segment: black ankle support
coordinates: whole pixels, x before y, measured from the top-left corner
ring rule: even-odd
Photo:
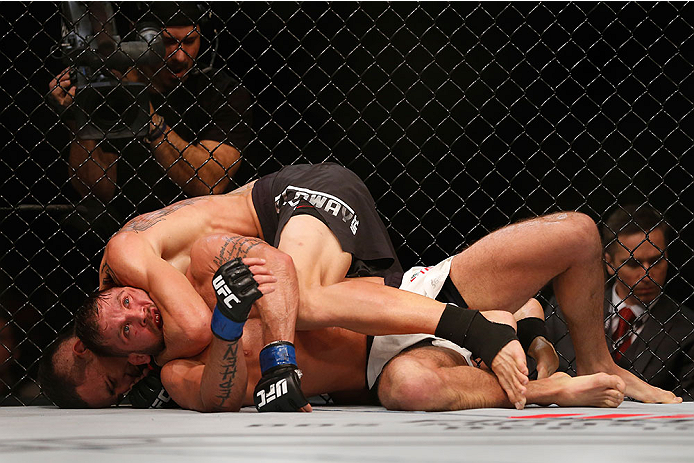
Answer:
[[[489,368],[491,368],[491,362],[500,350],[511,341],[518,339],[514,329],[509,326],[488,321],[478,310],[464,309],[448,303],[435,330],[436,336],[453,342],[462,347],[471,351],[474,357],[480,357]]]
[[[517,323],[518,338],[525,352],[527,352],[531,344],[536,337],[542,336],[549,340],[548,332],[543,318],[529,317],[519,320]]]

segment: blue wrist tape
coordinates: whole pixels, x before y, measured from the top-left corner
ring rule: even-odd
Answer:
[[[285,341],[280,344],[271,344],[262,349],[259,355],[261,370],[263,374],[268,370],[274,367],[290,364],[297,365],[294,345]]]
[[[218,337],[226,341],[234,341],[240,338],[242,335],[245,322],[239,323],[227,318],[216,306],[212,316],[211,327],[212,332]]]

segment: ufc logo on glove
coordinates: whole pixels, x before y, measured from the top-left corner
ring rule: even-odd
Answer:
[[[220,298],[224,297],[223,302],[228,308],[232,308],[231,302],[240,303],[240,299],[232,292],[224,281],[223,275],[217,275],[213,280],[213,286]]]
[[[288,392],[287,381],[286,379],[282,379],[274,384],[270,385],[267,393],[263,390],[258,391],[256,394],[260,399],[257,405],[259,409],[268,404],[277,398],[287,393]]]
[[[171,398],[167,392],[163,388],[159,393],[152,405],[151,408],[162,408],[168,403],[171,401]]]

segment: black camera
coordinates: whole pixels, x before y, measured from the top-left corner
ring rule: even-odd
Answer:
[[[153,24],[137,23],[133,40],[122,41],[117,33],[111,2],[87,2],[67,1],[62,3],[63,21],[63,41],[61,46],[65,63],[71,70],[71,80],[76,87],[75,99],[68,112],[75,122],[78,136],[85,139],[145,137],[148,133],[150,117],[149,96],[146,84],[122,81],[122,77],[129,69],[144,65],[157,66],[164,61],[165,49],[160,36],[160,28]]]

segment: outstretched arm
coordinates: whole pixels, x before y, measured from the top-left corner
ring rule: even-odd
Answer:
[[[183,359],[175,360],[166,364],[162,370],[162,383],[175,402],[183,408],[204,412],[237,411],[243,406],[247,384],[247,372],[241,339],[229,342],[214,337],[211,344],[206,363],[197,360]]]

